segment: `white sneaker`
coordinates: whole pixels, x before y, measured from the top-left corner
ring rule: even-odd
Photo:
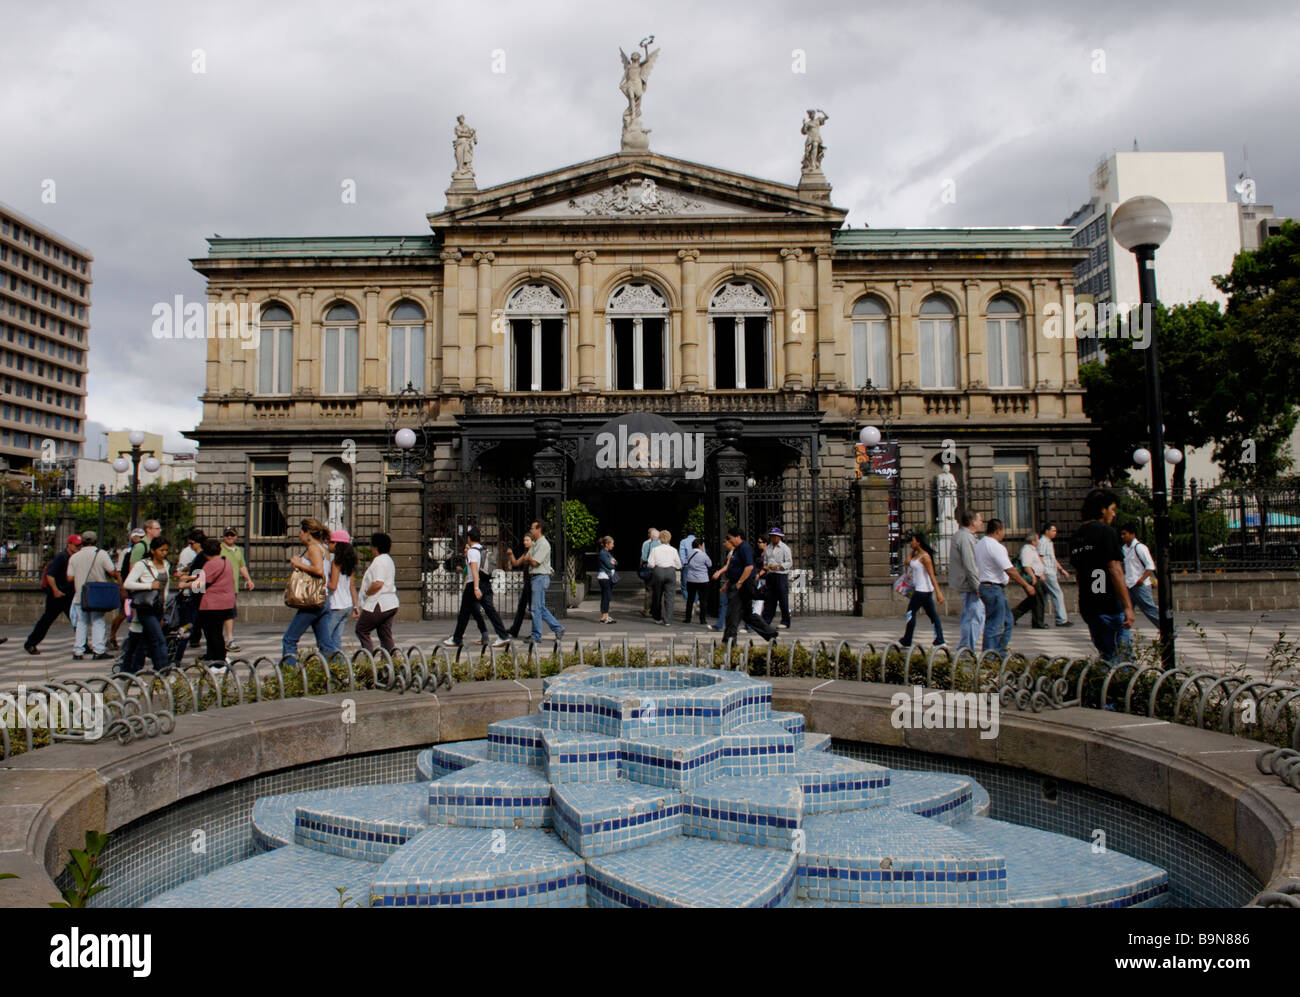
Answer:
[[[500,648],[509,647],[511,643],[509,639],[502,638],[495,641],[490,645],[494,648]]]
[[[441,642],[444,646],[453,647],[460,646],[460,642],[450,637]]]

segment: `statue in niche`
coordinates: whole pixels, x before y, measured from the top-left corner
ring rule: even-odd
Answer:
[[[949,545],[957,530],[956,513],[958,502],[958,487],[956,479],[951,472],[951,464],[945,463],[935,480],[935,490],[937,505],[939,536],[939,552],[944,564],[948,562]]]
[[[331,469],[327,486],[327,511],[324,525],[332,531],[344,529],[347,480],[337,468]]]

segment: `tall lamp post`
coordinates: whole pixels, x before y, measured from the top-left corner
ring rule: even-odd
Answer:
[[[138,524],[139,498],[139,471],[143,460],[144,469],[149,473],[156,473],[162,465],[152,450],[142,450],[145,435],[142,431],[134,430],[127,436],[131,447],[130,451],[119,451],[111,467],[119,474],[131,470],[131,508],[130,527],[135,528]]]
[[[1155,265],[1155,251],[1169,236],[1172,226],[1171,209],[1157,197],[1139,196],[1126,200],[1115,211],[1111,220],[1111,229],[1115,240],[1137,258],[1141,302],[1151,329],[1149,345],[1146,351],[1146,389],[1150,444],[1153,452],[1166,458],[1151,461],[1157,591],[1162,660],[1165,668],[1172,668],[1175,662],[1171,575],[1169,562],[1170,526],[1165,463],[1177,463],[1182,453],[1165,447],[1158,350],[1158,331],[1154,325],[1154,313],[1157,300]]]

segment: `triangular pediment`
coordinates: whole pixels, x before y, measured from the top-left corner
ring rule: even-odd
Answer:
[[[522,222],[609,221],[632,220],[643,222],[689,218],[795,218],[807,222],[826,221],[838,226],[847,212],[816,199],[796,187],[696,163],[653,154],[609,156],[470,193],[451,196],[446,211],[428,216],[435,230],[448,226]]]

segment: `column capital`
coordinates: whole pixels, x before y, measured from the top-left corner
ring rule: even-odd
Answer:
[[[780,250],[780,255],[783,260],[793,260],[798,261],[803,255],[803,250],[800,248],[784,248]]]
[[[597,257],[597,252],[594,250],[579,250],[574,253],[574,260],[580,263],[589,263],[594,262]]]
[[[980,287],[981,281],[977,279],[966,279],[962,281],[964,288]]]
[[[1037,277],[1031,279],[1031,285],[1035,287],[1046,287],[1050,282],[1045,278]]]
[[[314,287],[307,286],[309,287],[299,287],[296,292],[299,297],[308,297],[314,294]]]
[[[363,291],[367,296],[374,295],[378,295],[382,289],[379,285],[368,285],[363,287]]]
[[[440,253],[440,258],[444,263],[451,262],[459,262],[463,255],[460,250],[452,248],[444,248]]]
[[[677,251],[677,256],[679,260],[692,262],[697,261],[700,255],[700,249],[688,248]]]
[[[476,251],[473,255],[473,261],[481,266],[487,264],[491,264],[495,258],[495,253],[491,251]]]
[[[819,260],[824,259],[830,259],[834,257],[834,251],[833,247],[823,247],[815,247],[814,250],[815,257]]]

